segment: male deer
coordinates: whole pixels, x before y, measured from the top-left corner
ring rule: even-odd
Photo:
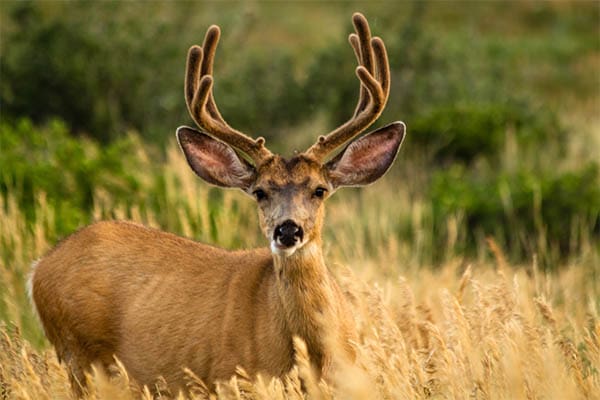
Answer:
[[[326,374],[331,367],[334,347],[353,357],[352,340],[357,336],[348,303],[326,266],[322,253],[321,232],[324,215],[324,200],[340,187],[366,185],[381,177],[393,163],[404,136],[405,126],[401,121],[393,123],[351,142],[342,152],[327,161],[333,152],[356,137],[377,119],[386,104],[390,87],[390,72],[383,40],[371,36],[367,20],[357,12],[352,19],[357,32],[348,36],[359,63],[356,72],[361,84],[358,102],[352,119],[321,138],[307,150],[288,159],[272,153],[264,147],[264,138],[253,139],[230,127],[219,113],[213,95],[213,61],[220,33],[218,26],[208,28],[202,47],[192,46],[188,53],[184,95],[190,112],[201,131],[182,126],[176,131],[179,143],[192,170],[207,182],[218,186],[241,189],[256,199],[261,228],[270,244],[269,248],[229,251],[128,222],[99,222],[85,228],[65,239],[37,263],[30,280],[31,295],[48,338],[55,345],[58,356],[68,365],[75,386],[82,383],[90,365],[109,366],[117,356],[137,384],[151,384],[161,375],[173,388],[184,388],[186,366],[208,384],[230,378],[239,365],[251,374],[284,375],[294,366],[293,336],[298,336],[306,342],[311,361],[319,374]]]

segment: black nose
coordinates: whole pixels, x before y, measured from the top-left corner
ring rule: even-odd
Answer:
[[[303,238],[303,231],[301,227],[291,220],[287,220],[275,228],[274,235],[274,240],[279,243],[285,246],[290,247],[294,245],[298,242],[301,242]]]

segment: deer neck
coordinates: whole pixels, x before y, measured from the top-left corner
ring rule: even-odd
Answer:
[[[285,257],[274,255],[274,262],[278,294],[282,305],[286,328],[290,334],[299,336],[306,342],[311,358],[321,368],[328,358],[325,344],[336,332],[338,325],[338,319],[336,311],[335,292],[331,276],[325,264],[322,252],[321,243],[313,240],[298,250],[291,256]]]

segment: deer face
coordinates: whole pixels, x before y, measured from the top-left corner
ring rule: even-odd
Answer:
[[[287,160],[279,156],[274,156],[258,169],[257,179],[248,190],[255,198],[258,204],[260,225],[263,232],[270,241],[271,251],[276,255],[288,256],[307,243],[320,237],[321,228],[324,212],[324,200],[332,189],[326,174],[326,170],[318,163],[311,159],[300,155]]]
[[[177,137],[189,164],[196,174],[208,182],[219,186],[239,188],[255,198],[258,204],[261,228],[271,244],[274,255],[289,257],[309,242],[319,240],[324,211],[323,201],[339,187],[366,185],[381,177],[393,162],[405,133],[403,122],[396,122],[355,140],[360,134],[379,117],[387,101],[390,88],[390,73],[387,54],[382,39],[371,36],[368,22],[362,14],[354,13],[353,18],[356,33],[350,34],[349,40],[359,64],[355,72],[360,81],[359,99],[353,116],[350,120],[325,136],[320,136],[316,143],[303,153],[288,159],[272,154],[265,146],[264,138],[253,139],[229,126],[219,112],[212,92],[213,82],[213,61],[221,30],[215,26],[209,27],[202,46],[192,46],[188,53],[185,86],[186,102],[191,115],[203,132],[185,127],[178,128]],[[327,157],[348,143],[347,147],[330,161],[326,161]],[[252,161],[252,165],[239,155],[238,151]]]
[[[177,137],[188,162],[195,173],[206,181],[217,186],[238,188],[250,195],[257,201],[261,229],[269,241],[273,254],[287,257],[311,241],[319,241],[324,214],[324,200],[340,187],[366,185],[376,180],[386,172],[393,162],[404,136],[404,123],[394,123],[352,142],[347,148],[330,161],[322,164],[306,152],[288,159],[274,154],[255,167],[244,160],[228,145],[192,128],[182,127],[178,129]]]

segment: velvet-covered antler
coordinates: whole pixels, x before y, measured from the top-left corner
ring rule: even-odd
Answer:
[[[388,99],[390,87],[390,74],[388,58],[384,43],[379,37],[372,38],[367,20],[362,14],[356,12],[353,16],[353,22],[356,32],[349,35],[349,40],[354,50],[359,65],[356,69],[356,73],[361,83],[359,98],[353,117],[348,121],[325,136],[320,136],[317,142],[308,149],[305,153],[321,162],[333,151],[354,138],[366,129],[377,119],[383,110]]]
[[[264,147],[265,140],[261,137],[253,139],[229,126],[222,117],[218,109],[213,96],[213,61],[220,34],[219,26],[213,25],[207,30],[202,47],[194,45],[188,51],[185,85],[185,98],[191,116],[201,129],[205,132],[249,156],[257,166],[272,154],[268,149]]]

